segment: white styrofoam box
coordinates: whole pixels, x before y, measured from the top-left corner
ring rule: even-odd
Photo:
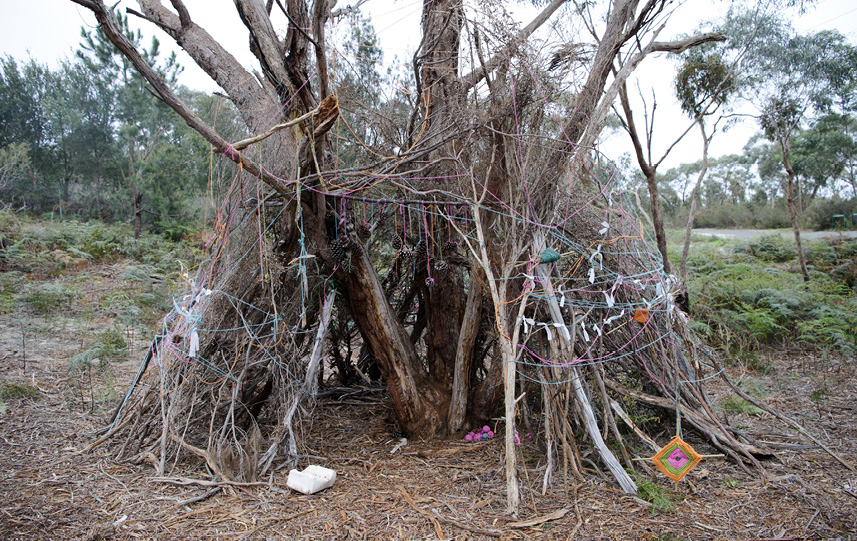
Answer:
[[[287,482],[288,487],[304,494],[309,495],[328,488],[334,484],[336,480],[336,471],[324,467],[313,465],[309,465],[302,472],[295,469],[290,471]]]

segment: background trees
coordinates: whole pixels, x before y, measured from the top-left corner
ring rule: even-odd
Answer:
[[[203,139],[162,102],[144,80],[99,32],[85,32],[77,58],[64,61],[54,70],[32,60],[22,63],[9,57],[3,58],[0,79],[0,147],[3,153],[3,180],[0,189],[0,199],[36,213],[52,212],[59,217],[65,215],[133,221],[137,232],[146,224],[158,231],[179,232],[204,210],[198,199],[207,187],[210,151]],[[183,89],[184,98],[208,119],[223,109],[222,119],[230,116],[229,105],[198,92]],[[161,62],[161,73],[173,83],[180,69],[173,56]],[[138,44],[143,40],[139,31],[132,32],[125,18],[119,19],[124,32]],[[150,62],[159,62],[158,44],[154,40],[145,53]],[[233,124],[226,131],[236,132]]]

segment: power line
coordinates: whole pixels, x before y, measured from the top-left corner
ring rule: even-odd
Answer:
[[[857,8],[854,8],[850,10],[837,16],[827,20],[812,27],[808,29],[808,31],[813,30],[819,27],[836,20],[856,11],[857,11]]]

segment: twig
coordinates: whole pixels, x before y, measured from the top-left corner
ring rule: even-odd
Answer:
[[[820,512],[820,510],[816,510],[815,514],[814,514],[805,527],[802,534],[804,536],[806,535],[808,530],[810,526],[814,520],[818,515]]]
[[[153,477],[148,479],[151,482],[155,482],[164,483],[182,486],[222,487],[224,486],[243,487],[264,486],[268,486],[269,482],[243,482],[221,481],[209,481],[186,478]]]
[[[399,486],[399,489],[403,495],[407,503],[431,521],[435,529],[436,533],[440,539],[447,539],[443,532],[438,521],[437,520],[434,515],[416,505],[416,504],[407,492],[403,486]]]
[[[479,535],[483,535],[493,537],[501,537],[505,533],[499,530],[488,529],[484,529],[468,525],[451,518],[442,516],[434,509],[433,513],[436,518],[441,521],[452,525],[459,528]]]
[[[26,355],[26,345],[25,330],[23,322],[21,322],[22,342],[22,353],[23,365],[22,372],[26,373],[26,366],[27,362]]]
[[[181,502],[176,503],[176,507],[180,507],[194,503],[204,501],[216,494],[222,490],[222,486],[217,486],[210,489],[202,494],[195,497],[180,501]]]
[[[296,125],[305,120],[311,117],[318,112],[318,107],[293,120],[283,123],[275,125],[265,132],[259,135],[244,139],[233,144],[232,147],[238,151],[242,150],[252,144],[257,143],[267,138],[281,130]]]
[[[509,527],[514,528],[527,528],[539,525],[552,520],[560,519],[568,513],[569,508],[564,508],[548,514],[525,521],[515,522],[509,524]]]

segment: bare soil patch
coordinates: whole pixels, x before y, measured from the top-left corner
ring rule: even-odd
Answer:
[[[564,538],[655,539],[842,538],[857,535],[857,472],[846,469],[769,415],[732,414],[729,421],[777,450],[777,459],[766,461],[767,481],[719,458],[706,458],[680,485],[652,472],[641,477],[660,487],[673,509],[665,510],[624,494],[606,476],[596,473],[592,457],[588,481],[560,480],[542,494],[545,459],[532,445],[521,445],[523,502],[520,520],[505,516],[503,444],[500,438],[476,444],[459,441],[410,442],[391,454],[398,444],[384,394],[376,392],[327,397],[317,404],[313,424],[303,425],[303,466],[313,463],[337,470],[338,481],[331,489],[309,497],[286,488],[287,471],[280,470],[262,484],[207,486],[184,484],[190,479],[207,480],[199,464],[175,464],[168,480],[155,478],[152,466],[115,461],[116,449],[107,444],[82,454],[117,402],[118,396],[102,403],[95,413],[68,396],[67,361],[81,349],[81,335],[111,325],[109,317],[91,319],[93,328],[84,328],[55,314],[47,318],[24,312],[0,315],[0,381],[36,386],[41,397],[6,399],[7,411],[0,416],[0,533],[3,538],[196,538],[419,539]],[[854,360],[824,359],[794,354],[771,356],[768,374],[732,372],[734,378],[798,421],[852,464],[857,464]],[[81,270],[77,286],[94,303],[117,283],[121,264]],[[133,360],[115,365],[115,388],[121,393],[138,368],[143,342],[132,341]],[[715,405],[732,395],[716,382],[712,390]],[[717,452],[686,433],[701,454]],[[654,438],[664,444],[672,435],[665,430]],[[26,360],[22,346],[22,330],[26,335]]]

